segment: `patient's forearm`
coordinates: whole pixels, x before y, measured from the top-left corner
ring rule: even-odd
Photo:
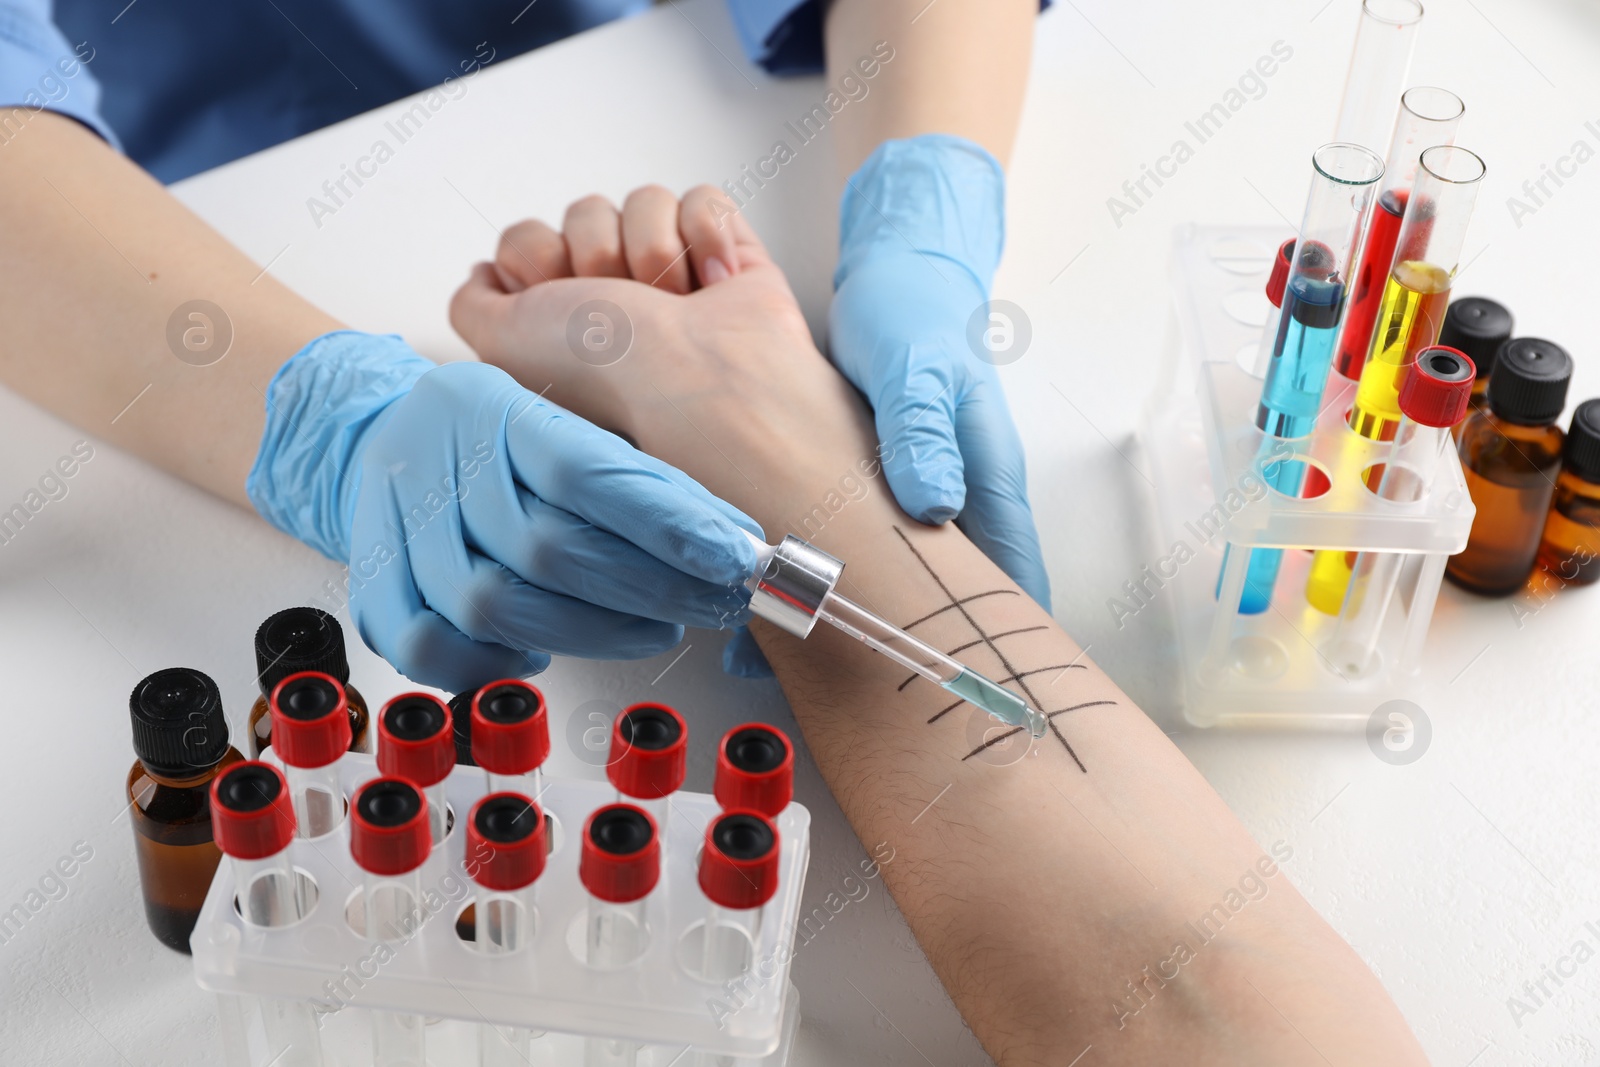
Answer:
[[[8,144],[0,164],[0,251],[0,381],[84,429],[221,496],[249,507],[243,484],[260,442],[267,384],[278,367],[308,341],[339,324],[283,286],[178,202],[168,191],[72,119],[44,112]]]
[[[861,73],[855,64],[874,55],[880,43],[893,49],[893,59],[883,64],[866,99],[841,111],[836,122],[837,151],[843,174],[852,174],[883,140],[946,132],[981,144],[1004,164],[1008,160],[1016,132],[1027,80],[1038,0],[833,0],[827,15],[826,40],[830,82]]]
[[[867,499],[846,503],[811,540],[847,561],[844,593],[1032,699],[1050,717],[1051,733],[1024,756],[1019,743],[1002,726],[826,626],[803,642],[758,623],[757,636],[784,687],[814,758],[864,843],[894,849],[884,877],[942,980],[985,1047],[1002,1063],[1066,1063],[1092,1042],[1097,1062],[1319,1064],[1424,1062],[1398,1011],[1358,958],[1312,911],[1277,867],[1292,849],[1255,843],[1183,755],[1040,609],[953,528],[931,529],[903,520],[876,483]],[[757,514],[773,538],[784,520]]]

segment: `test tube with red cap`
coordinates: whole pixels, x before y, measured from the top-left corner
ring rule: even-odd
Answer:
[[[646,944],[645,903],[659,879],[661,847],[657,823],[646,810],[630,804],[615,803],[592,812],[583,829],[579,865],[580,880],[589,894],[585,924],[585,960],[591,968],[610,971],[633,963],[643,954]],[[585,1067],[626,1067],[636,1062],[638,1046],[628,1040],[592,1037],[585,1040]]]
[[[725,809],[749,808],[774,818],[788,806],[793,797],[793,748],[784,732],[763,723],[748,723],[733,728],[724,735],[718,749],[713,792],[719,804]]]
[[[714,982],[736,977],[750,966],[753,945],[760,932],[762,913],[778,887],[780,837],[776,826],[766,814],[753,809],[726,810],[708,825],[697,878],[709,904],[701,942],[701,976]]]
[[[519,679],[506,679],[483,686],[472,696],[469,712],[471,720],[471,750],[474,762],[486,772],[488,792],[524,792],[536,798],[542,794],[541,767],[550,752],[548,718],[545,701],[539,689]]]
[[[668,705],[656,703],[640,703],[624,709],[614,721],[607,771],[608,778],[619,792],[619,799],[630,799],[652,814],[657,825],[657,835],[664,841],[669,823],[671,796],[683,783],[686,773],[687,727],[681,715]]]
[[[310,908],[288,853],[297,829],[288,783],[276,767],[256,760],[235,763],[213,781],[211,792],[211,823],[216,843],[232,865],[239,915],[251,926],[267,928],[284,927],[305,917]],[[309,1004],[275,998],[258,999],[271,1062],[282,1067],[321,1067],[323,1061],[317,1024]]]
[[[480,799],[469,812],[466,828],[465,868],[475,884],[475,946],[489,956],[513,953],[525,948],[532,938],[535,916],[534,888],[545,866],[547,854],[545,816],[538,803],[520,792],[494,792]],[[479,1025],[480,1067],[522,1067],[529,1062],[533,1032],[524,1028]]]
[[[1257,378],[1265,378],[1270,366],[1281,322],[1282,304],[1291,267],[1296,238],[1292,237],[1284,241],[1276,251],[1265,290],[1270,307],[1252,363],[1251,374]]]
[[[1445,454],[1455,446],[1449,429],[1463,419],[1467,412],[1476,370],[1472,360],[1458,349],[1435,345],[1420,352],[1400,390],[1399,405],[1402,416],[1386,454],[1376,493],[1382,499],[1402,502],[1420,500],[1433,482]],[[1374,669],[1377,649],[1389,607],[1393,599],[1405,557],[1397,553],[1362,552],[1356,558],[1329,652],[1336,668],[1347,677],[1360,678]]]
[[[374,943],[407,941],[416,933],[425,917],[419,871],[431,852],[429,801],[412,781],[396,777],[379,777],[360,786],[351,802],[351,857],[364,873],[363,924],[365,938]],[[376,1011],[372,1012],[373,1062],[380,1067],[425,1067],[424,1019],[416,1014]]]
[[[380,771],[385,775],[405,779],[415,784],[425,796],[432,843],[438,846],[446,836],[448,812],[443,783],[455,764],[455,749],[450,711],[443,701],[429,694],[413,692],[399,695],[385,704],[379,716],[377,762]]]
[[[318,838],[340,827],[345,817],[345,804],[338,777],[338,762],[350,747],[352,735],[345,687],[333,677],[322,672],[306,671],[284,677],[274,688],[269,699],[273,747],[283,764],[301,837]]]

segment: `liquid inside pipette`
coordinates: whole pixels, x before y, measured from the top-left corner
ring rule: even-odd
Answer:
[[[1047,719],[1020,697],[866,609],[832,591],[823,598],[816,616],[1008,725],[1027,729],[1033,738],[1042,737],[1048,728]]]

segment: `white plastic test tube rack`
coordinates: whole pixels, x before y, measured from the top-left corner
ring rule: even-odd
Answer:
[[[1430,489],[1419,501],[1382,500],[1365,484],[1365,470],[1390,458],[1391,444],[1360,438],[1345,423],[1355,384],[1332,378],[1315,431],[1302,439],[1268,440],[1254,425],[1262,380],[1251,375],[1263,319],[1270,307],[1264,292],[1273,254],[1286,235],[1280,228],[1189,226],[1176,231],[1171,266],[1176,337],[1143,420],[1141,439],[1152,473],[1159,522],[1146,567],[1119,590],[1111,607],[1121,621],[1149,610],[1168,612],[1175,625],[1182,668],[1183,715],[1195,725],[1360,728],[1377,705],[1390,698],[1417,667],[1448,555],[1465,547],[1475,510],[1453,453],[1439,465]],[[1217,593],[1225,543],[1238,546],[1404,553],[1397,595],[1387,617],[1375,667],[1358,679],[1342,674],[1327,653],[1338,619],[1315,610],[1304,597],[1310,553],[1286,551],[1269,610],[1252,616],[1237,612],[1250,552],[1233,550]],[[1316,467],[1329,488],[1314,498],[1288,497],[1263,484],[1262,456]]]
[[[480,768],[459,765],[443,783],[451,818],[451,831],[418,873],[428,916],[414,934],[381,954],[352,921],[361,915],[363,875],[350,857],[350,820],[324,838],[294,840],[288,852],[312,903],[304,920],[272,930],[247,924],[236,909],[234,876],[228,863],[219,868],[191,939],[197,983],[218,994],[226,1067],[266,1067],[270,1059],[258,997],[308,1001],[314,1009],[325,1067],[366,1067],[373,1063],[370,1014],[383,1011],[424,1016],[429,1067],[477,1067],[483,1025],[548,1032],[532,1040],[531,1065],[581,1065],[586,1036],[621,1039],[638,1046],[637,1067],[693,1063],[780,1067],[787,1063],[799,1012],[788,970],[809,854],[809,812],[793,802],[775,819],[782,840],[778,891],[766,906],[744,973],[731,980],[699,979],[708,904],[697,883],[699,843],[722,807],[709,795],[677,792],[670,811],[674,822],[656,888],[642,902],[647,935],[643,954],[633,963],[602,971],[585,963],[586,893],[578,878],[579,835],[589,813],[618,799],[609,782],[547,780],[541,802],[552,821],[554,848],[531,894],[536,906],[535,925],[525,950],[487,955],[457,936],[457,920],[474,899],[475,887],[463,869],[466,814],[487,788]],[[378,774],[373,756],[351,752],[339,761],[339,781],[346,797]]]

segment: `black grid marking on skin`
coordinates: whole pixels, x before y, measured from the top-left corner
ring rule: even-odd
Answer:
[[[994,641],[1002,638],[1018,634],[1037,631],[1047,629],[1042,625],[1035,625],[1001,632],[991,636]],[[947,655],[954,656],[973,647],[986,643],[983,637],[960,645],[948,651]],[[901,692],[920,676],[914,674],[901,683],[896,689]]]
[[[951,603],[908,624],[904,629],[908,629],[948,611],[957,610],[978,635],[978,640],[960,647],[964,649],[982,644],[990,649],[1007,672],[1007,680],[1016,682],[1033,707],[1041,709],[1041,705],[1024,675],[1050,670],[1062,670],[1072,664],[1043,668],[1038,671],[1019,672],[996,643],[999,636],[987,633],[965,606],[976,599],[999,594],[1023,595],[1017,590],[992,590],[960,598],[956,597],[939,575],[910,541],[898,525],[891,527],[907,548]],[[1055,722],[1057,716],[1089,706],[1116,703],[1112,701],[1093,701],[1044,713],[1052,733],[1081,771],[1087,773],[1086,767]],[[963,761],[1021,731],[1023,727],[1015,727],[980,745],[963,757]],[[959,701],[933,718],[937,718],[965,701]]]

